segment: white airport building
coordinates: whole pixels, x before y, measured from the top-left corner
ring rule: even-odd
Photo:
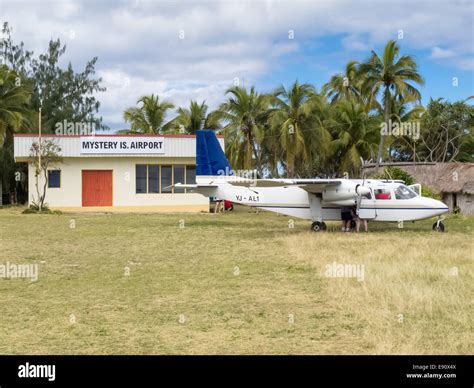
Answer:
[[[185,189],[172,188],[168,186],[179,182],[187,184],[195,183],[196,167],[196,138],[192,135],[109,135],[77,136],[42,135],[41,143],[52,141],[60,147],[61,162],[48,169],[48,182],[45,201],[50,208],[64,211],[161,212],[209,212],[209,199],[199,194],[186,192]],[[14,138],[14,155],[16,162],[28,162],[28,179],[29,205],[36,199],[35,174],[31,146],[39,141],[38,135],[26,134],[16,134]],[[224,138],[219,136],[219,142],[224,149]]]

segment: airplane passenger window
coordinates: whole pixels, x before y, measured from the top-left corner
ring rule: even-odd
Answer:
[[[405,185],[401,185],[397,187],[394,192],[395,194],[395,198],[398,199],[410,199],[416,197],[416,193],[414,192],[406,186]]]
[[[379,189],[375,190],[375,199],[378,200],[387,200],[391,199],[391,193],[389,189]]]

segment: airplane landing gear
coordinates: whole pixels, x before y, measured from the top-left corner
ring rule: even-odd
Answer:
[[[326,230],[327,227],[325,223],[323,222],[315,221],[317,222],[313,222],[311,226],[311,230],[314,232],[318,232]]]
[[[441,222],[446,218],[442,217],[438,217],[438,219],[432,226],[433,231],[444,232],[445,228],[444,224]]]
[[[440,221],[442,220],[439,220],[433,224],[432,228],[434,231],[443,232],[444,232],[445,228],[444,224]]]

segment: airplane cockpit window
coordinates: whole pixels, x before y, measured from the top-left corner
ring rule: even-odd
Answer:
[[[400,185],[394,190],[395,198],[398,199],[410,199],[416,197],[417,195],[416,193],[406,186],[404,185]]]

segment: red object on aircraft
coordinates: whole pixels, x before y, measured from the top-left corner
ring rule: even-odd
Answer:
[[[390,199],[390,195],[387,193],[380,193],[376,195],[376,199],[385,200],[386,200]]]

